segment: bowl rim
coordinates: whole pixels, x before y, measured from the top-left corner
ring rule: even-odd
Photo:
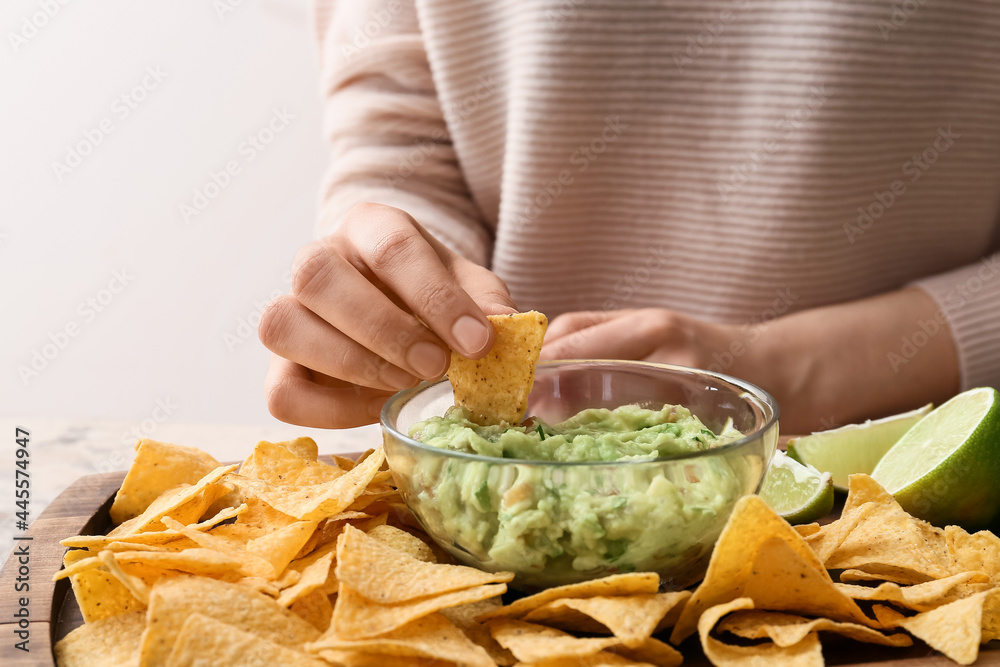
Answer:
[[[395,404],[404,402],[413,396],[432,387],[450,381],[445,377],[434,382],[424,381],[416,386],[397,392],[386,401],[380,413],[380,425],[384,434],[387,430],[396,440],[418,450],[447,457],[486,463],[557,467],[645,465],[715,456],[745,447],[759,440],[779,422],[780,410],[778,403],[770,393],[754,384],[727,374],[701,369],[665,363],[629,360],[597,359],[563,359],[539,362],[537,367],[552,368],[567,365],[585,364],[600,366],[623,366],[649,368],[707,376],[725,381],[742,389],[741,399],[748,394],[760,404],[772,411],[770,418],[758,429],[737,440],[718,447],[670,456],[651,459],[604,461],[558,461],[534,459],[518,459],[494,457],[434,447],[416,440],[388,424],[388,414]]]

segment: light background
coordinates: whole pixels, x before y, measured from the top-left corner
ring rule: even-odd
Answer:
[[[0,415],[31,424],[33,419],[142,421],[150,418],[158,401],[174,404],[170,422],[275,425],[264,404],[263,381],[268,359],[253,326],[262,306],[275,294],[287,291],[287,273],[296,250],[311,238],[318,184],[328,156],[320,130],[317,58],[308,0],[215,0],[172,2],[5,0],[0,7],[0,228],[0,298],[3,316]],[[185,222],[178,208],[232,159],[242,168],[200,214]],[[107,118],[114,126],[72,172],[56,175],[53,166]],[[252,161],[238,149],[248,136],[265,129],[277,108],[295,116]],[[141,85],[149,67],[163,72],[162,81],[136,93],[126,118],[119,98]],[[133,277],[117,295],[105,291],[117,270]],[[99,313],[79,304],[112,296]],[[73,338],[58,334],[74,324],[80,328]],[[43,22],[43,5],[58,11]],[[13,44],[11,35],[30,35],[24,43]],[[24,25],[34,17],[36,33]]]

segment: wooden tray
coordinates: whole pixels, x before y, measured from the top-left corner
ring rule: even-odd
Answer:
[[[79,534],[102,534],[111,528],[109,511],[112,500],[126,473],[122,472],[83,476],[56,498],[24,535],[33,538],[19,543],[30,545],[30,654],[15,649],[17,623],[11,623],[18,608],[18,597],[25,595],[14,591],[19,565],[14,558],[8,559],[0,573],[0,664],[30,667],[55,667],[52,646],[70,631],[84,623],[67,578],[53,583],[52,576],[62,568],[62,557],[66,550],[58,541]],[[854,665],[862,667],[948,667],[956,664],[917,640],[912,647],[902,649],[876,646],[847,641],[831,641],[824,637],[823,651],[827,665]],[[976,667],[1000,667],[1000,640],[982,646]],[[680,647],[688,666],[708,664],[701,653],[697,637],[692,637]]]

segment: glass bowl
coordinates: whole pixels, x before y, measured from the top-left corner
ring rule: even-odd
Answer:
[[[453,403],[452,387],[447,380],[422,384],[394,395],[380,413],[386,457],[402,496],[429,536],[461,562],[487,571],[513,571],[516,576],[512,586],[526,592],[631,571],[659,572],[664,590],[685,588],[703,577],[713,546],[739,497],[757,492],[778,442],[778,406],[770,395],[754,385],[726,375],[672,365],[629,361],[576,360],[539,363],[526,412],[552,425],[588,408],[614,408],[629,404],[658,409],[669,403],[685,406],[717,434],[729,419],[746,437],[715,448],[667,458],[610,462],[564,462],[495,458],[431,447],[407,436],[412,424],[444,413]]]

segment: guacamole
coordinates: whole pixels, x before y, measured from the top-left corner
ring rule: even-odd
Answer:
[[[425,529],[452,541],[457,555],[469,554],[488,569],[507,569],[530,575],[518,577],[522,584],[531,585],[531,572],[539,574],[539,581],[553,582],[553,577],[567,582],[606,573],[668,569],[705,556],[722,526],[717,517],[728,514],[738,497],[753,490],[743,488],[746,477],[733,469],[741,463],[721,456],[670,464],[669,457],[716,447],[743,437],[729,422],[716,434],[685,407],[668,404],[657,410],[628,405],[613,409],[587,409],[560,423],[550,425],[533,418],[520,425],[479,425],[472,422],[466,409],[455,406],[444,415],[413,424],[408,434],[415,439],[433,447],[511,460],[501,464],[457,458],[421,458],[415,461],[408,481],[417,501],[431,510],[424,515]],[[661,461],[663,465],[623,466],[553,466],[543,462]]]

